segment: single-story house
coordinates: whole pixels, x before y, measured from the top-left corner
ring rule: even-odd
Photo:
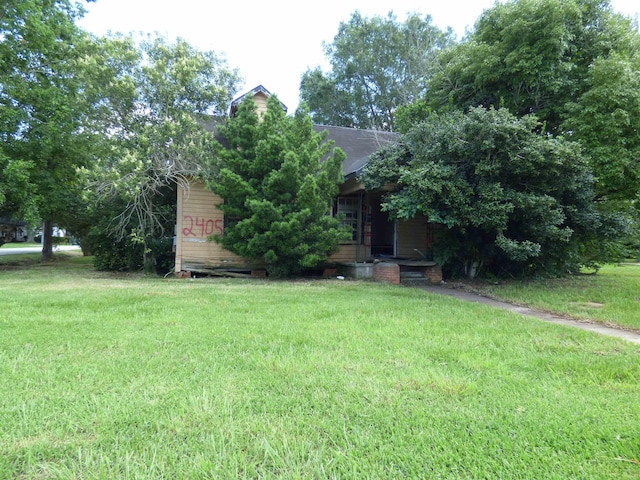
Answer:
[[[329,263],[345,274],[358,277],[372,276],[399,284],[401,273],[413,278],[419,277],[438,282],[442,279],[440,267],[432,261],[429,255],[436,225],[430,224],[424,216],[419,215],[408,221],[391,221],[386,213],[381,210],[381,198],[385,192],[367,192],[358,178],[370,155],[386,144],[396,141],[397,133],[320,125],[315,125],[315,130],[328,132],[328,138],[347,154],[343,164],[344,180],[334,206],[334,213],[344,215],[344,222],[351,226],[352,236],[329,259]],[[207,240],[210,235],[224,233],[224,214],[217,206],[224,200],[206,188],[202,182],[193,181],[188,188],[178,187],[177,218],[175,245],[175,270],[177,274],[194,272],[215,273],[252,272],[260,275],[261,269],[227,250],[217,243]],[[232,102],[231,109],[232,115],[241,101],[250,95],[257,104],[259,112],[266,110],[266,103],[270,94],[263,86],[259,86]]]
[[[26,222],[8,217],[0,217],[0,245],[11,242],[23,242],[27,241],[27,226]]]

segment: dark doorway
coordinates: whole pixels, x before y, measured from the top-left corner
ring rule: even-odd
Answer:
[[[371,213],[372,211],[371,220],[372,224],[371,231],[371,255],[375,257],[378,256],[394,256],[394,222],[390,221],[387,212],[380,211],[380,198],[372,198]]]

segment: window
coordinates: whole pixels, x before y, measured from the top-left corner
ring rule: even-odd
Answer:
[[[336,212],[338,216],[342,218],[342,224],[351,228],[351,240],[345,243],[360,243],[360,236],[359,219],[360,205],[359,198],[355,196],[351,197],[338,197],[336,204]]]

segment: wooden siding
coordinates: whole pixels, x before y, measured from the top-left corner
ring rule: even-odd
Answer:
[[[228,251],[218,244],[207,239],[210,235],[223,232],[224,226],[224,214],[215,206],[222,203],[222,199],[207,189],[202,182],[191,183],[189,190],[179,187],[177,203],[176,253],[175,272],[191,269],[193,265],[204,265],[211,268],[220,267],[244,267],[248,264],[244,259]]]
[[[427,235],[427,226],[426,217],[418,213],[413,219],[404,221],[399,221],[397,229],[397,256],[406,257],[419,258],[421,254],[415,251],[416,249],[425,255]]]
[[[371,252],[370,247],[362,245],[350,244],[343,244],[345,245],[340,245],[339,250],[328,259],[328,263],[350,263],[358,261],[363,261],[370,256]]]
[[[176,255],[176,272],[184,270],[198,271],[198,267],[213,268],[245,268],[250,266],[246,260],[228,251],[218,244],[207,239],[211,234],[224,232],[224,214],[215,206],[223,202],[221,198],[208,190],[202,182],[191,183],[190,189],[179,188],[177,202]],[[426,254],[427,232],[426,216],[418,215],[414,219],[398,222],[397,231],[397,256],[416,258],[420,256],[416,249]],[[339,250],[328,259],[328,263],[351,263],[365,260],[371,256],[371,247],[363,244],[345,244],[340,246]],[[394,228],[391,223],[387,228]]]
[[[264,93],[260,92],[258,92],[253,98],[253,99],[256,104],[257,109],[257,113],[261,116],[267,111],[267,106],[268,98]]]
[[[184,270],[198,271],[198,266],[210,268],[243,268],[249,266],[246,260],[228,251],[218,244],[207,240],[208,236],[214,233],[222,233],[224,226],[224,217],[222,212],[215,206],[223,202],[221,198],[208,190],[203,183],[191,183],[189,190],[179,187],[177,202],[176,253],[175,267],[177,272]],[[328,263],[349,263],[363,260],[369,257],[371,253],[369,247],[362,245],[346,244],[340,246],[339,250],[328,259]]]

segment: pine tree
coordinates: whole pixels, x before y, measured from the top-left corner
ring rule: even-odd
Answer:
[[[315,132],[311,118],[303,105],[293,117],[287,116],[276,96],[270,96],[265,114],[259,116],[253,99],[249,98],[242,102],[236,115],[223,126],[220,132],[226,143],[215,162],[213,179],[209,181],[209,188],[225,200],[221,207],[227,219],[224,234],[213,238],[229,250],[247,259],[265,263],[269,276],[288,277],[319,266],[337,249],[341,239],[345,239],[346,234],[338,219],[328,214],[342,179],[342,162],[346,155],[322,134]]]

